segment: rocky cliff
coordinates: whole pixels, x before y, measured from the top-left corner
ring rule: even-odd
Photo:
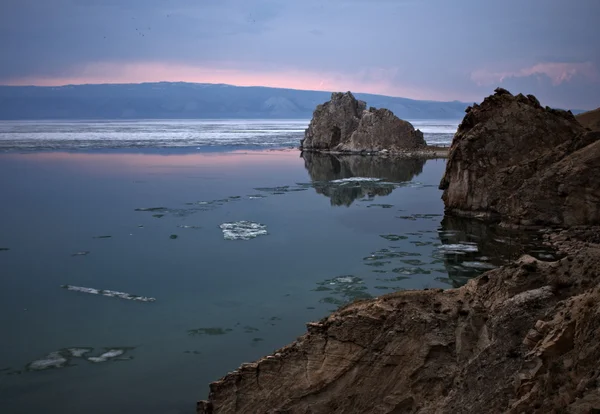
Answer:
[[[576,118],[580,123],[583,126],[593,131],[600,131],[600,108],[594,110],[583,113],[577,115]]]
[[[351,92],[345,93],[332,93],[330,101],[317,106],[304,138],[301,143],[301,149],[308,151],[326,151],[355,153],[362,152],[385,152],[398,153],[410,150],[426,150],[427,146],[421,131],[417,130],[408,122],[400,119],[387,109],[366,108],[366,103],[355,99]]]
[[[308,332],[292,344],[257,362],[246,364],[210,386],[210,400],[199,402],[198,413],[497,413],[548,413],[552,412],[591,413],[600,409],[600,371],[597,366],[600,356],[600,228],[564,230],[547,238],[567,255],[556,262],[542,262],[526,255],[513,264],[488,272],[459,289],[400,292],[349,305],[321,321],[308,324]]]
[[[467,108],[467,112],[453,140],[445,174],[440,184],[448,213],[498,220],[511,225],[571,225],[600,223],[600,181],[594,179],[600,172],[600,133],[585,130],[570,112],[542,107],[534,96],[514,95],[503,89],[497,89],[495,94],[486,98],[482,104]]]

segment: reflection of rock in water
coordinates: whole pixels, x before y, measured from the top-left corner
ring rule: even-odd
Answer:
[[[448,282],[455,287],[465,284],[470,278],[475,277],[490,269],[517,259],[524,254],[529,254],[541,260],[556,260],[556,254],[552,249],[542,243],[541,233],[533,231],[525,231],[509,230],[479,220],[446,215],[442,221],[439,236],[442,243],[437,253],[443,260],[449,276]],[[457,249],[444,249],[444,245],[457,245]],[[464,244],[464,248],[459,247]]]
[[[417,175],[421,173],[426,159],[410,159],[387,157],[352,155],[337,155],[303,152],[302,156],[316,192],[331,198],[331,205],[351,205],[354,200],[364,197],[385,196],[390,194],[395,187],[394,183],[398,183],[410,181]],[[364,180],[337,182],[331,182],[350,178],[373,178],[381,180]]]

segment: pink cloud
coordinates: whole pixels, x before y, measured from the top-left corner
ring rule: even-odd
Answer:
[[[23,85],[56,86],[71,84],[102,83],[136,83],[143,82],[176,81],[207,83],[225,83],[240,86],[263,86],[311,90],[336,91],[351,91],[424,99],[452,100],[456,98],[439,91],[422,89],[398,84],[397,79],[398,70],[394,68],[369,68],[347,73],[327,72],[323,73],[297,70],[292,68],[259,70],[255,69],[237,69],[233,64],[223,63],[204,66],[155,62],[120,63],[116,62],[99,62],[72,69],[70,74],[65,76],[12,78],[2,83],[9,85]]]
[[[471,73],[471,80],[475,82],[478,86],[485,86],[501,82],[509,78],[525,77],[533,75],[545,75],[551,79],[553,85],[560,85],[561,83],[568,82],[575,76],[579,75],[592,82],[600,82],[600,74],[594,64],[590,62],[573,63],[551,62],[545,62],[517,70],[507,71],[492,71],[485,69],[476,70]]]

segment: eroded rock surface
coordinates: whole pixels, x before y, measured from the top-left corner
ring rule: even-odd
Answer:
[[[359,152],[378,152],[383,151],[396,153],[417,149],[426,150],[427,146],[421,131],[417,130],[408,122],[400,119],[387,109],[366,108],[366,103],[355,99],[351,92],[344,93],[333,93],[330,101],[317,106],[309,126],[301,143],[301,149],[308,151]]]
[[[503,89],[497,89],[495,94],[486,98],[483,103],[469,108],[453,140],[445,173],[440,185],[447,210],[451,213],[477,217],[498,219],[508,224],[525,225],[563,225],[600,224],[600,181],[594,179],[600,172],[600,133],[586,130],[570,112],[542,107],[534,96],[514,95]]]
[[[600,131],[600,108],[582,113],[577,115],[576,118],[580,123],[583,126],[593,131]]]
[[[600,227],[565,231],[549,238],[568,256],[556,262],[543,262],[526,255],[512,264],[486,273],[458,289],[401,292],[349,305],[321,321],[308,324],[308,332],[292,344],[257,362],[244,365],[210,386],[209,400],[198,403],[198,413],[472,413],[476,412],[539,413],[561,412],[572,413],[590,413],[600,409],[600,369],[596,366],[600,360],[600,244]]]

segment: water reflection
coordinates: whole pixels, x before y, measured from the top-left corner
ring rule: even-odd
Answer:
[[[435,254],[438,258],[443,261],[448,273],[448,279],[440,280],[454,287],[462,286],[471,278],[475,277],[486,271],[505,264],[518,258],[524,254],[528,254],[541,260],[554,260],[558,258],[554,250],[543,244],[542,233],[535,231],[524,231],[504,229],[495,225],[477,220],[446,215],[442,221],[439,236],[442,243]]]
[[[422,172],[426,159],[402,159],[355,155],[335,155],[304,152],[300,155],[303,159],[317,193],[325,195],[331,199],[331,204],[335,206],[349,206],[357,199],[366,197],[371,199],[376,196],[387,196],[401,183],[409,182],[416,176]]]

